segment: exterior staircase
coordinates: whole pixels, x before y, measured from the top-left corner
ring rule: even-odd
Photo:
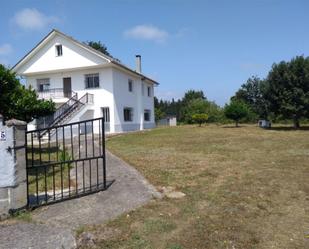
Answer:
[[[70,120],[82,109],[88,104],[93,104],[93,94],[85,93],[82,97],[78,99],[77,97],[77,93],[75,93],[68,101],[64,103],[60,106],[57,109],[53,114],[37,119],[37,129],[39,130],[43,130],[38,134],[40,134],[40,137],[44,137],[48,134],[48,130],[44,130],[45,129],[64,124],[68,122]]]

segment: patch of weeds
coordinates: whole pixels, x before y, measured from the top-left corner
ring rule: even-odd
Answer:
[[[75,234],[77,238],[78,237],[84,232],[87,230],[86,226],[82,226],[84,225],[80,226],[75,230]]]
[[[65,149],[63,150],[62,150],[59,156],[59,160],[60,162],[64,162],[72,160],[72,158],[70,154],[68,153],[66,149]],[[67,163],[63,165],[65,166],[63,167],[68,167],[70,170],[72,167],[71,163]]]
[[[176,228],[176,224],[168,221],[167,220],[155,219],[148,219],[147,221],[146,219],[144,226],[144,230],[146,234],[157,233],[164,233],[169,232],[175,229]]]
[[[30,211],[26,210],[20,210],[22,211],[17,211],[12,214],[12,218],[13,217],[19,220],[27,222],[32,222],[32,215]]]
[[[130,243],[132,247],[130,248],[139,249],[153,249],[153,248],[150,244],[150,242],[144,239],[139,235],[137,234],[133,234],[130,240]]]
[[[207,199],[212,202],[214,202],[218,201],[219,197],[217,193],[215,192],[208,192],[207,195]]]
[[[186,203],[181,206],[182,213],[191,215],[195,214],[197,210],[196,209],[194,202],[184,202]]]
[[[173,244],[169,245],[165,248],[168,249],[183,249],[183,247],[181,245],[177,244]]]

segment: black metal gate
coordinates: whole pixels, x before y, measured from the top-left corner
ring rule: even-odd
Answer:
[[[98,118],[89,120],[73,123],[50,127],[45,129],[32,130],[26,132],[26,149],[27,183],[28,207],[35,207],[73,198],[74,198],[107,189],[106,172],[105,141],[104,118]]]

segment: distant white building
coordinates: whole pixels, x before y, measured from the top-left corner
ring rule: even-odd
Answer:
[[[106,124],[106,130],[111,133],[148,129],[155,127],[154,114],[154,86],[159,85],[156,81],[147,77],[141,73],[141,57],[137,54],[136,59],[137,68],[133,70],[114,59],[56,30],[52,30],[43,40],[19,61],[12,69],[20,76],[26,78],[26,84],[36,90],[40,98],[51,99],[55,102],[59,108],[53,116],[45,119],[43,125],[42,120],[37,122],[37,127],[42,127],[80,121],[104,116]]]
[[[259,120],[258,122],[258,126],[262,128],[271,128],[271,122],[267,120]]]
[[[167,116],[164,118],[159,120],[157,123],[158,126],[177,126],[177,120],[176,116]]]

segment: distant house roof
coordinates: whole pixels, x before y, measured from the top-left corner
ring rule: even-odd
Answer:
[[[140,76],[143,80],[147,80],[153,83],[158,85],[159,83],[156,81],[130,68],[122,63],[118,60],[99,51],[84,43],[77,40],[70,36],[66,35],[66,34],[59,31],[59,30],[54,29],[46,35],[39,43],[22,58],[11,68],[11,70],[16,71],[16,69],[22,65],[35,54],[36,51],[52,37],[56,34],[63,36],[68,39],[82,47],[101,57],[105,58],[108,62],[119,67],[137,75],[138,76]]]

